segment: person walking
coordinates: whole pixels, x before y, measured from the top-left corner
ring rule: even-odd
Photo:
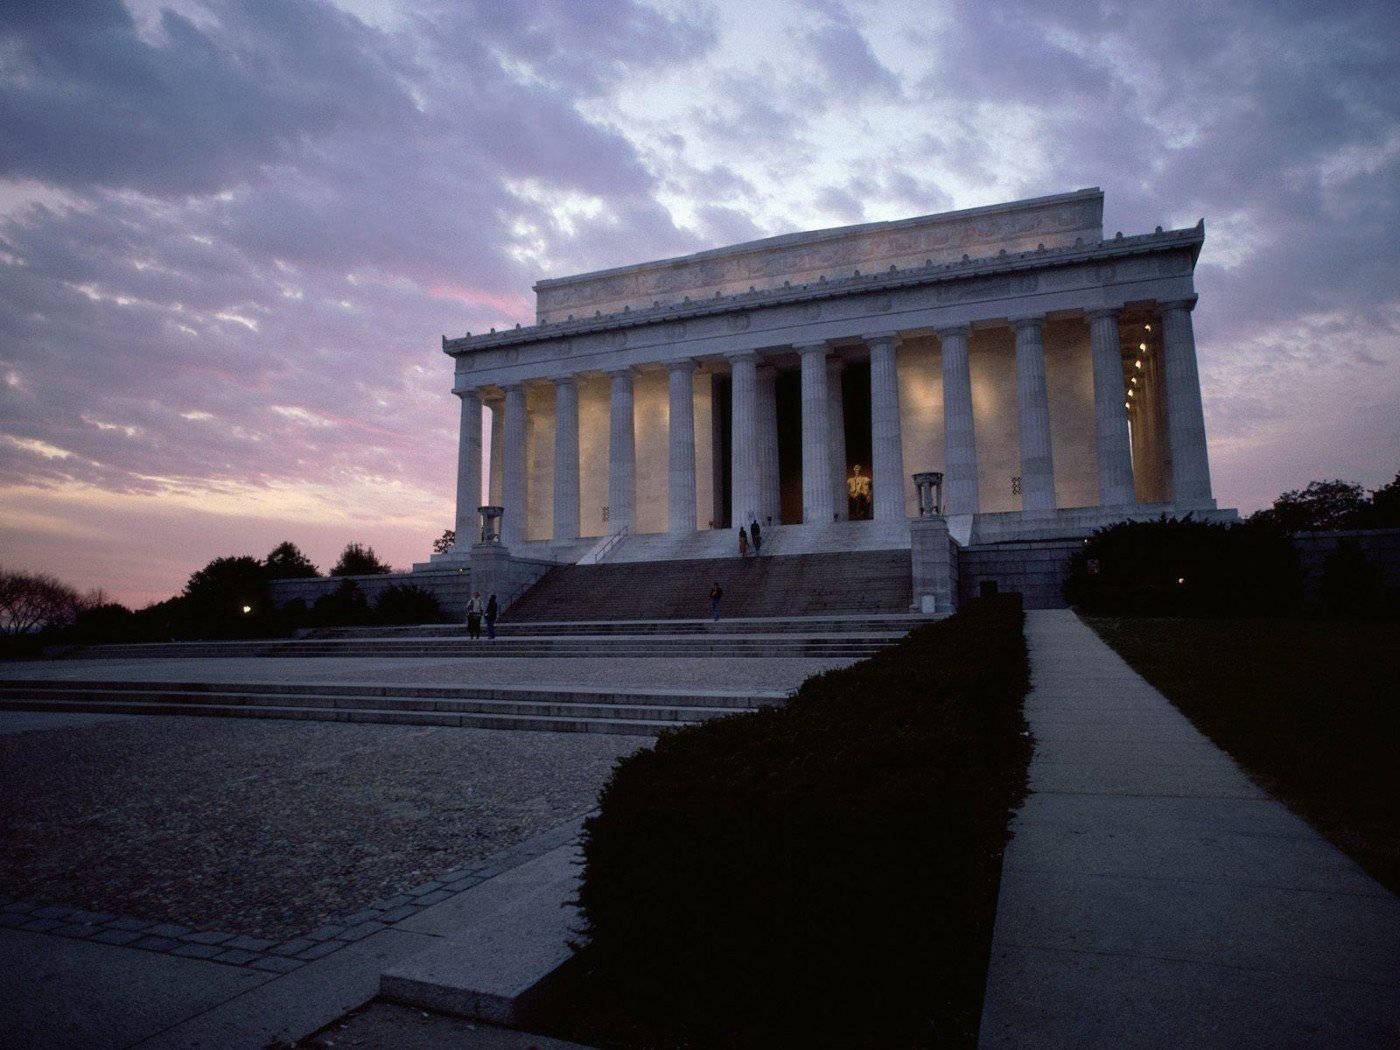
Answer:
[[[709,593],[709,597],[711,606],[712,621],[717,621],[720,614],[720,608],[723,591],[717,580]]]
[[[485,608],[485,618],[487,634],[488,639],[495,639],[495,627],[499,611],[499,607],[496,595],[493,591],[488,597]]]
[[[760,525],[755,517],[751,522],[750,527],[750,536],[752,541],[754,552],[756,557],[761,556],[762,537]]]
[[[747,557],[749,546],[748,536],[745,527],[740,526],[738,541],[739,545],[739,551],[741,559]]]
[[[467,624],[469,639],[479,640],[481,635],[482,601],[480,595],[477,591],[468,603],[467,610]]]

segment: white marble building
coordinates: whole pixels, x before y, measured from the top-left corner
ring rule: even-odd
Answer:
[[[443,340],[455,363],[454,393],[461,399],[457,526],[460,547],[441,560],[461,559],[479,533],[483,411],[490,414],[489,502],[503,506],[502,539],[513,554],[572,562],[610,541],[608,557],[627,560],[731,554],[736,527],[758,519],[770,552],[908,546],[916,471],[942,471],[949,529],[962,545],[1073,536],[1122,518],[1214,510],[1192,324],[1193,274],[1204,227],[1103,238],[1101,191],[1088,190],[964,211],[771,238],[682,257],[537,283],[537,324]],[[870,480],[870,503],[849,498],[862,476]]]

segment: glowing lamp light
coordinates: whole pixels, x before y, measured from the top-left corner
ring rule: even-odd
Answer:
[[[1149,332],[1153,330],[1151,324],[1147,324],[1144,326],[1145,330]]]
[[[1139,345],[1139,350],[1145,352],[1148,348],[1146,342],[1141,342]]]
[[[1125,409],[1131,409],[1132,406],[1131,402],[1129,402],[1125,401]]]
[[[241,611],[245,614],[250,614],[252,611],[252,607],[249,605],[243,605]]]
[[[1143,362],[1141,359],[1137,359],[1134,363],[1137,369],[1143,369]]]
[[[1185,582],[1184,577],[1179,577],[1177,581],[1178,585],[1184,585]]]

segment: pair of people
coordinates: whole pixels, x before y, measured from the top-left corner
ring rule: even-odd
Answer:
[[[496,594],[492,592],[487,600],[483,603],[479,592],[475,592],[468,604],[467,611],[467,622],[469,638],[480,640],[482,621],[485,620],[488,639],[495,639],[495,626],[499,610]]]

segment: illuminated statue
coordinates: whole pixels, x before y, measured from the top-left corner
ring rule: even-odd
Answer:
[[[871,517],[872,499],[871,477],[863,474],[861,464],[855,464],[847,481],[848,494],[851,506],[849,517],[853,520],[866,520]]]

